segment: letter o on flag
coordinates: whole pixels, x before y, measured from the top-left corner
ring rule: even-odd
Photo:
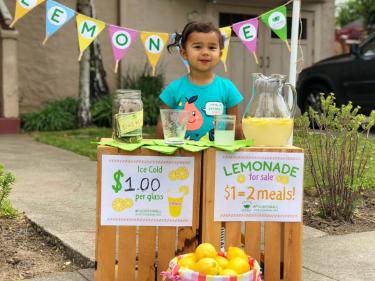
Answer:
[[[114,33],[112,37],[112,42],[115,47],[119,49],[125,49],[129,47],[131,43],[131,37],[129,33],[125,31],[121,30]]]

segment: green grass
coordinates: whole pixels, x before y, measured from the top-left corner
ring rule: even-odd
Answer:
[[[70,130],[66,131],[52,132],[35,132],[31,134],[37,141],[54,146],[71,151],[78,154],[89,157],[92,160],[96,160],[97,146],[94,142],[98,141],[102,138],[110,138],[112,134],[112,129],[108,128],[83,128],[85,129]],[[153,138],[155,134],[155,127],[143,127],[143,134],[145,138]]]

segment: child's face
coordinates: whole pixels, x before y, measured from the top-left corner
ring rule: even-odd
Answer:
[[[184,48],[181,49],[181,53],[184,59],[188,60],[191,70],[202,72],[212,71],[219,61],[222,53],[219,42],[218,34],[215,32],[204,33],[200,32],[192,32],[189,36]]]

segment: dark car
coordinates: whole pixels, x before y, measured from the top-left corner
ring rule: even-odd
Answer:
[[[320,108],[320,93],[335,93],[336,101],[338,105],[347,103],[351,100],[354,105],[360,105],[362,113],[368,113],[375,108],[375,33],[359,45],[353,45],[349,54],[332,57],[319,62],[305,69],[300,73],[297,84],[298,98],[298,104],[302,112],[307,111],[310,106],[317,110]]]

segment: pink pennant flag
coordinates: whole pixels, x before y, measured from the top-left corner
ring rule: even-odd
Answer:
[[[257,41],[258,29],[259,22],[257,18],[252,18],[254,19],[251,19],[233,24],[232,27],[234,31],[246,47],[254,56],[254,58],[257,64],[258,64],[258,60],[256,54]]]
[[[132,29],[119,27],[114,25],[110,25],[109,30],[109,34],[112,46],[113,54],[114,58],[116,62],[115,71],[115,73],[117,73],[118,67],[119,62],[127,52],[132,44],[134,43],[138,35],[138,31]]]

